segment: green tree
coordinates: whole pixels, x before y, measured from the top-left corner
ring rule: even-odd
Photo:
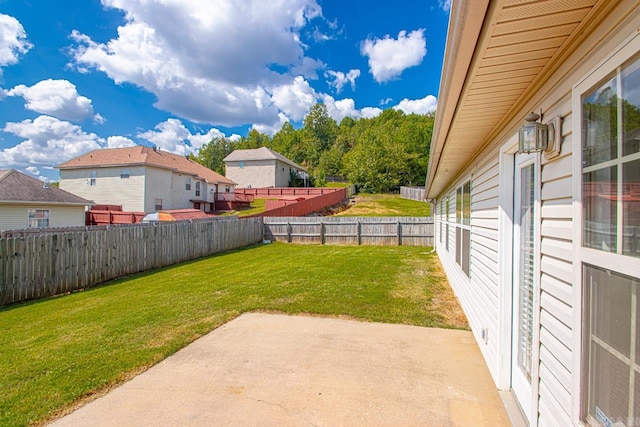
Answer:
[[[261,133],[255,129],[252,128],[246,137],[242,137],[238,143],[238,149],[255,149],[263,147],[271,147],[271,139],[268,135]]]
[[[321,103],[316,103],[310,110],[304,120],[303,135],[303,144],[306,149],[306,159],[308,167],[315,168],[318,164],[322,153],[330,148],[335,141],[338,131],[338,127],[334,119],[329,116],[326,105]]]
[[[302,164],[306,162],[306,153],[303,146],[301,131],[294,129],[292,125],[287,121],[282,126],[280,130],[272,137],[272,149],[298,164]]]
[[[222,137],[212,139],[210,142],[202,146],[196,155],[191,155],[191,159],[223,175],[225,174],[225,166],[223,159],[236,149],[237,143],[234,142],[227,138]]]

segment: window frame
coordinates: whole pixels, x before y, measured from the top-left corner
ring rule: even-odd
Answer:
[[[583,130],[582,126],[583,116],[583,97],[591,92],[613,75],[619,78],[621,67],[633,60],[640,61],[640,35],[634,33],[603,59],[572,87],[572,125],[575,138],[573,160],[573,204],[574,208],[573,241],[574,250],[573,265],[573,283],[579,284],[574,286],[573,299],[576,314],[573,320],[573,330],[581,332],[573,334],[573,347],[575,355],[572,362],[573,368],[572,392],[577,398],[573,400],[572,415],[588,425],[593,425],[588,422],[589,367],[588,324],[592,312],[587,298],[589,294],[584,288],[585,278],[584,270],[590,267],[607,270],[614,273],[640,279],[640,261],[637,257],[621,254],[622,248],[617,244],[616,252],[609,252],[584,246],[583,173],[607,167],[609,163],[613,162],[619,165],[631,161],[628,156],[634,156],[639,153],[621,156],[622,147],[618,148],[617,159],[583,168]],[[617,217],[617,227],[621,227],[621,213],[618,208]],[[616,181],[619,189],[621,173],[619,171]],[[617,143],[620,144],[620,126],[618,126]]]
[[[51,209],[29,208],[27,210],[27,228],[31,229],[32,228],[49,228],[51,223]],[[38,212],[44,212],[44,218],[39,218],[36,216]],[[40,225],[40,221],[46,221],[46,225]],[[31,225],[35,221],[36,225]]]
[[[472,184],[471,177],[456,187],[455,211],[456,215],[455,221],[456,235],[456,249],[455,258],[458,265],[467,277],[471,277],[471,212]],[[465,194],[468,194],[468,203],[465,203]],[[469,240],[465,246],[465,234]],[[466,251],[466,259],[465,256],[465,249]],[[463,260],[466,263],[463,265]]]
[[[185,182],[185,190],[187,191],[191,191],[191,177],[186,177]]]
[[[195,195],[196,197],[200,197],[201,193],[201,183],[200,181],[196,181],[195,184]]]
[[[93,170],[91,171],[90,172],[90,177],[88,181],[89,186],[96,186],[97,180],[97,171]]]

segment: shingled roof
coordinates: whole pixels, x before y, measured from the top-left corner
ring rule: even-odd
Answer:
[[[38,203],[76,205],[88,205],[93,204],[93,202],[68,192],[44,183],[37,179],[33,178],[13,169],[7,170],[0,170],[0,204],[13,203]]]
[[[238,161],[274,160],[279,160],[295,168],[306,172],[306,169],[290,160],[282,155],[266,147],[263,147],[255,149],[243,149],[235,150],[222,160],[225,162]]]
[[[74,158],[57,166],[61,170],[111,167],[140,165],[147,166],[153,166],[195,176],[213,184],[238,185],[235,182],[202,165],[191,160],[184,156],[143,146],[95,150],[86,154]]]

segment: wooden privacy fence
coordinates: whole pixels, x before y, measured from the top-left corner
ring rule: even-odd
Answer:
[[[263,238],[262,218],[244,219],[231,218],[150,224],[120,225],[91,230],[52,234],[30,235],[0,239],[0,306],[20,301],[56,295],[90,287],[109,280],[139,272],[178,263],[260,242]]]
[[[425,202],[425,187],[419,187],[415,186],[411,187],[406,187],[402,186],[400,189],[400,194],[401,198],[419,201]]]
[[[419,246],[433,246],[433,219],[428,217],[287,217],[264,217],[264,238],[270,240],[298,243],[342,244],[349,245],[396,245]]]
[[[269,210],[249,217],[280,217],[284,216],[301,217],[315,212],[319,212],[328,207],[339,204],[347,198],[347,188],[338,188],[336,189],[315,189],[318,190],[330,190],[321,195],[317,195],[295,203]]]

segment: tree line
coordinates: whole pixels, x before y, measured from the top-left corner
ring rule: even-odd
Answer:
[[[247,136],[234,141],[224,137],[216,138],[201,147],[194,160],[224,175],[224,158],[236,149],[252,149],[266,146],[309,170],[312,186],[325,186],[327,177],[340,176],[359,186],[360,191],[376,193],[398,191],[400,186],[413,185],[424,185],[428,160],[428,155],[435,115],[406,114],[400,110],[388,109],[375,118],[354,119],[349,117],[344,118],[339,124],[330,117],[324,104],[316,103],[304,119],[302,128],[296,129],[287,121],[273,137],[252,129]]]

